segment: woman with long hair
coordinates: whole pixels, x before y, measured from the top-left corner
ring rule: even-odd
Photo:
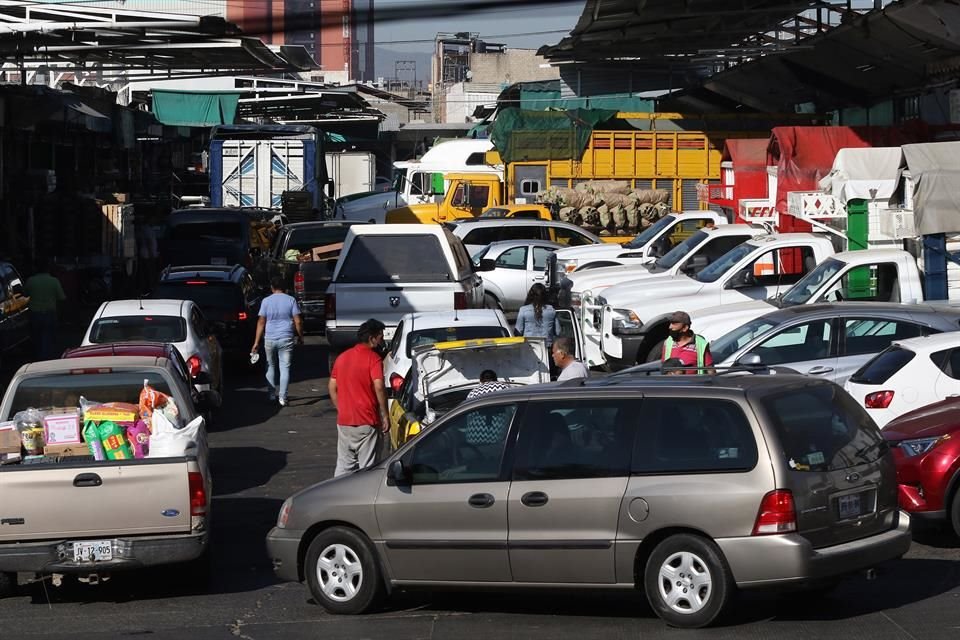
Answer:
[[[541,337],[545,339],[548,351],[559,332],[559,325],[554,308],[547,301],[547,290],[543,284],[536,283],[529,290],[524,304],[519,310],[516,325],[516,333],[525,337]]]

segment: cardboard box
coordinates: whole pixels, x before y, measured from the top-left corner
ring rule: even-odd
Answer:
[[[64,457],[87,456],[91,455],[89,448],[85,443],[78,443],[76,444],[51,444],[44,447],[44,456],[49,457],[60,458]]]
[[[336,243],[332,244],[314,247],[311,252],[312,261],[321,261],[335,258],[343,248],[343,243]]]
[[[16,429],[8,430],[0,430],[0,454],[15,454],[19,455],[21,451],[21,439],[20,434]]]

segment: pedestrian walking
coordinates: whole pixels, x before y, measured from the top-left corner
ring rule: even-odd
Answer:
[[[303,325],[298,305],[294,298],[286,294],[283,279],[275,276],[271,281],[272,294],[264,299],[261,303],[258,322],[251,354],[257,353],[262,339],[267,363],[266,376],[271,402],[279,401],[280,406],[287,406],[289,401],[288,392],[294,345],[303,345]],[[277,379],[279,372],[279,383]]]
[[[328,386],[330,400],[337,411],[337,426],[338,438],[335,477],[350,473],[378,464],[381,448],[381,436],[390,430],[382,362],[378,349],[383,344],[385,324],[375,319],[370,319],[361,325],[357,333],[358,343],[338,356],[333,365]]]
[[[551,353],[554,363],[559,370],[558,381],[589,377],[589,369],[575,357],[575,347],[572,339],[568,337],[559,337],[554,341]]]
[[[31,336],[36,361],[55,359],[59,356],[57,349],[57,340],[59,320],[59,304],[67,300],[60,281],[50,273],[51,263],[47,257],[40,257],[36,262],[34,275],[27,279],[24,285],[24,292],[30,299]]]
[[[678,311],[671,314],[669,326],[669,334],[664,343],[661,359],[662,363],[672,359],[679,360],[682,366],[689,369],[685,373],[702,375],[706,373],[713,373],[713,359],[710,353],[708,341],[703,337],[694,333],[691,328],[692,322],[690,315],[683,311]],[[696,372],[692,371],[696,367]]]
[[[554,307],[547,303],[547,290],[543,284],[536,283],[529,290],[524,305],[520,307],[516,323],[516,332],[523,337],[540,337],[545,339],[547,348],[551,347],[559,331],[559,324]]]

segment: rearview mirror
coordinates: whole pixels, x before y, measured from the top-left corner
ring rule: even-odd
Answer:
[[[480,263],[477,269],[478,272],[490,272],[496,270],[496,262],[492,259],[481,259]]]
[[[402,486],[409,485],[411,480],[411,475],[409,470],[403,463],[402,459],[398,459],[391,462],[387,471],[387,478],[395,484]]]

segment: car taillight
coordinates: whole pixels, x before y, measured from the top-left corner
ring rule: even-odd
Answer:
[[[334,320],[336,317],[336,298],[335,294],[326,294],[325,297],[324,307],[325,317],[328,320]]]
[[[302,272],[297,272],[294,276],[294,282],[293,280],[294,290],[295,294],[299,294],[301,295],[305,292],[304,276]]]
[[[864,403],[866,408],[879,409],[886,409],[890,404],[894,396],[894,391],[890,390],[885,390],[868,394],[865,398]]]
[[[789,533],[797,530],[795,506],[791,491],[785,490],[775,490],[765,495],[759,509],[752,535],[757,536]]]
[[[239,312],[237,317],[238,321],[246,321],[249,317],[247,312],[243,311]]]
[[[398,393],[402,387],[404,383],[404,378],[396,373],[392,373],[390,379],[390,387],[394,393]]]
[[[191,516],[201,516],[206,515],[206,510],[207,496],[203,478],[201,472],[188,472],[189,484],[189,490],[190,512]]]
[[[465,292],[454,292],[454,310],[462,310],[467,309],[467,296]]]
[[[201,372],[202,366],[201,358],[197,355],[192,355],[187,361],[188,368],[191,376],[195,377]]]

